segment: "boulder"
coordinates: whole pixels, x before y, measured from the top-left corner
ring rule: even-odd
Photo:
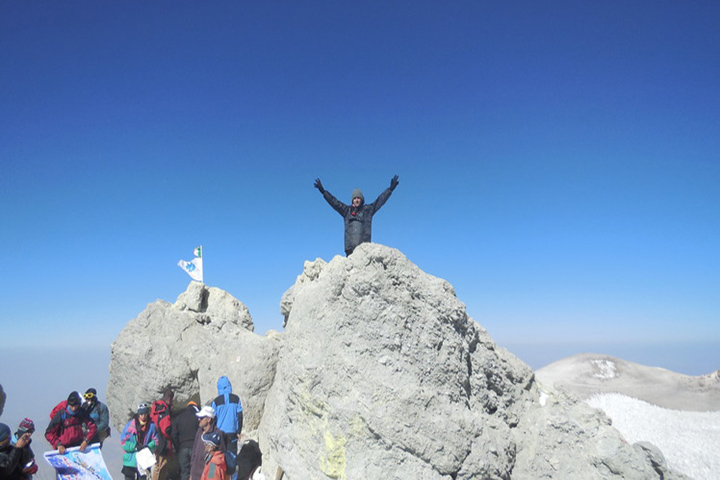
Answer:
[[[264,337],[253,333],[253,322],[246,306],[225,291],[196,282],[191,282],[186,291],[180,295],[174,305],[161,300],[150,304],[136,319],[129,322],[112,345],[110,372],[107,396],[112,422],[116,429],[121,429],[141,402],[150,402],[158,398],[167,387],[175,391],[175,407],[182,408],[190,398],[201,404],[212,401],[217,396],[216,381],[223,374],[229,378],[244,407],[244,429],[251,430],[258,426],[267,392],[272,384],[281,335],[271,332]]]
[[[498,348],[486,330],[469,317],[449,282],[424,273],[397,250],[375,244],[362,244],[348,258],[337,256],[329,262],[307,262],[295,285],[283,296],[281,310],[286,317],[287,329],[259,430],[265,470],[273,475],[277,467],[283,468],[286,480],[375,478],[392,479],[448,479],[496,478],[505,479],[576,478],[654,479],[661,478],[646,454],[626,443],[604,414],[558,391],[541,391],[530,368],[503,348]]]

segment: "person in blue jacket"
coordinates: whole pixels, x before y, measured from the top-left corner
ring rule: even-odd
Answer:
[[[232,387],[229,379],[225,376],[221,376],[217,382],[218,395],[213,401],[211,405],[216,414],[217,427],[225,433],[225,443],[227,446],[227,450],[233,454],[237,454],[237,446],[241,436],[243,420],[243,408],[239,396],[232,393]]]
[[[83,396],[85,400],[82,406],[87,412],[96,425],[96,435],[90,441],[91,444],[95,443],[99,443],[101,449],[105,439],[110,435],[109,416],[108,408],[104,403],[100,402],[97,396],[97,390],[94,388],[89,388]]]

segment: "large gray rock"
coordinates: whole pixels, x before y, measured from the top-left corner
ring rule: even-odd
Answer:
[[[284,468],[286,480],[342,479],[570,479],[683,479],[666,467],[661,452],[651,445],[632,446],[625,442],[605,414],[561,391],[541,388],[529,367],[493,342],[488,333],[468,316],[449,283],[421,271],[396,249],[364,243],[349,257],[336,257],[331,261],[306,262],[303,272],[281,300],[281,311],[286,318],[287,332],[262,337],[252,333],[252,322],[245,306],[225,292],[193,282],[174,305],[158,300],[128,324],[113,344],[108,399],[115,426],[120,429],[140,401],[152,401],[167,387],[175,388],[178,404],[192,398],[206,403],[216,395],[216,378],[227,374],[246,407],[246,431],[256,429],[264,455],[264,471],[274,477],[277,466]]]
[[[511,479],[573,478],[592,479],[653,479],[661,477],[647,455],[626,443],[604,414],[557,391],[540,392],[530,368],[507,351],[496,346],[487,332],[470,318],[448,282],[424,273],[397,250],[374,244],[362,244],[350,257],[305,263],[305,271],[282,299],[281,310],[288,324],[273,385],[267,397],[259,434],[264,455],[264,470],[274,475],[277,465],[284,469],[287,480],[383,478],[388,479]],[[683,478],[670,472],[664,478]]]
[[[175,304],[159,300],[151,304],[135,319],[128,323],[112,345],[110,371],[107,398],[114,426],[120,430],[139,404],[159,398],[165,387],[175,390],[175,405],[182,408],[190,398],[205,404],[217,396],[216,383],[218,378],[224,374],[230,379],[234,392],[240,396],[244,409],[246,430],[256,429],[259,423],[266,395],[273,381],[280,335],[274,333],[264,337],[252,333],[253,323],[246,306],[223,290],[192,281],[187,290],[179,296]]]

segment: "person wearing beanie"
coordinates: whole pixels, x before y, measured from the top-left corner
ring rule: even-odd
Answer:
[[[66,448],[80,446],[80,451],[84,452],[91,439],[95,437],[97,430],[95,422],[91,419],[87,412],[81,408],[81,400],[78,392],[72,392],[68,397],[65,408],[59,411],[54,415],[45,432],[45,436],[48,442],[61,455],[65,453]]]
[[[361,189],[355,189],[352,194],[351,205],[342,203],[329,192],[325,190],[319,178],[315,180],[314,186],[319,190],[329,205],[341,215],[344,219],[345,241],[345,252],[348,257],[359,244],[371,241],[373,215],[385,204],[399,183],[397,174],[391,179],[390,187],[380,194],[374,203],[366,204]]]
[[[24,433],[18,440],[15,445],[11,445],[11,430],[9,426],[0,422],[0,479],[14,479],[18,473],[22,471],[22,465],[23,451],[30,442],[30,433]]]
[[[99,443],[101,449],[105,439],[110,436],[109,415],[108,407],[104,403],[100,402],[97,396],[97,392],[95,388],[89,388],[83,396],[85,401],[83,404],[83,408],[93,420],[96,424],[97,432],[94,438],[90,439],[90,443]]]
[[[150,408],[146,403],[141,403],[138,407],[137,412],[125,426],[121,434],[120,441],[121,448],[124,450],[122,472],[126,480],[145,480],[147,476],[138,473],[136,453],[146,447],[154,454],[157,444],[157,433],[155,424],[150,420]]]
[[[35,461],[35,456],[33,451],[30,446],[32,442],[31,436],[35,430],[34,422],[28,418],[24,418],[20,423],[16,432],[12,435],[11,445],[21,450],[21,457],[14,474],[11,478],[14,480],[29,480],[37,472],[38,467]],[[18,447],[18,444],[24,436],[28,443],[23,447]]]
[[[227,476],[227,469],[225,455],[221,449],[222,443],[222,436],[217,432],[210,432],[202,435],[201,438],[205,446],[205,464],[201,478],[201,480],[226,480]]]
[[[196,401],[189,401],[186,406],[172,421],[171,431],[173,444],[176,448],[180,469],[180,480],[189,480],[194,440],[198,429],[198,417],[195,415],[199,412]]]

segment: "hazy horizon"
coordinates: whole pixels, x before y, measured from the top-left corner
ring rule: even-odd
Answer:
[[[84,347],[79,345],[72,348],[62,348],[58,347],[37,352],[30,347],[8,346],[3,348],[7,361],[5,371],[23,372],[18,376],[3,375],[0,382],[7,396],[5,408],[0,419],[14,430],[22,418],[29,417],[35,422],[37,430],[32,445],[41,470],[37,476],[38,480],[52,480],[53,476],[49,466],[42,458],[43,452],[51,449],[44,439],[44,432],[49,421],[49,411],[73,390],[83,392],[90,387],[98,389],[100,400],[107,403],[106,393],[109,377],[110,347]],[[711,365],[713,356],[720,346],[716,341],[696,344],[674,344],[635,346],[627,344],[590,344],[502,345],[536,370],[548,364],[571,355],[588,352],[601,353],[639,363],[637,359],[656,359],[658,362],[642,363],[649,366],[657,366],[686,375],[703,375],[711,373],[720,367]],[[112,476],[120,476],[122,450],[119,446],[119,435],[123,425],[112,425],[113,435],[106,443],[102,453]],[[204,402],[212,399],[200,399]]]

